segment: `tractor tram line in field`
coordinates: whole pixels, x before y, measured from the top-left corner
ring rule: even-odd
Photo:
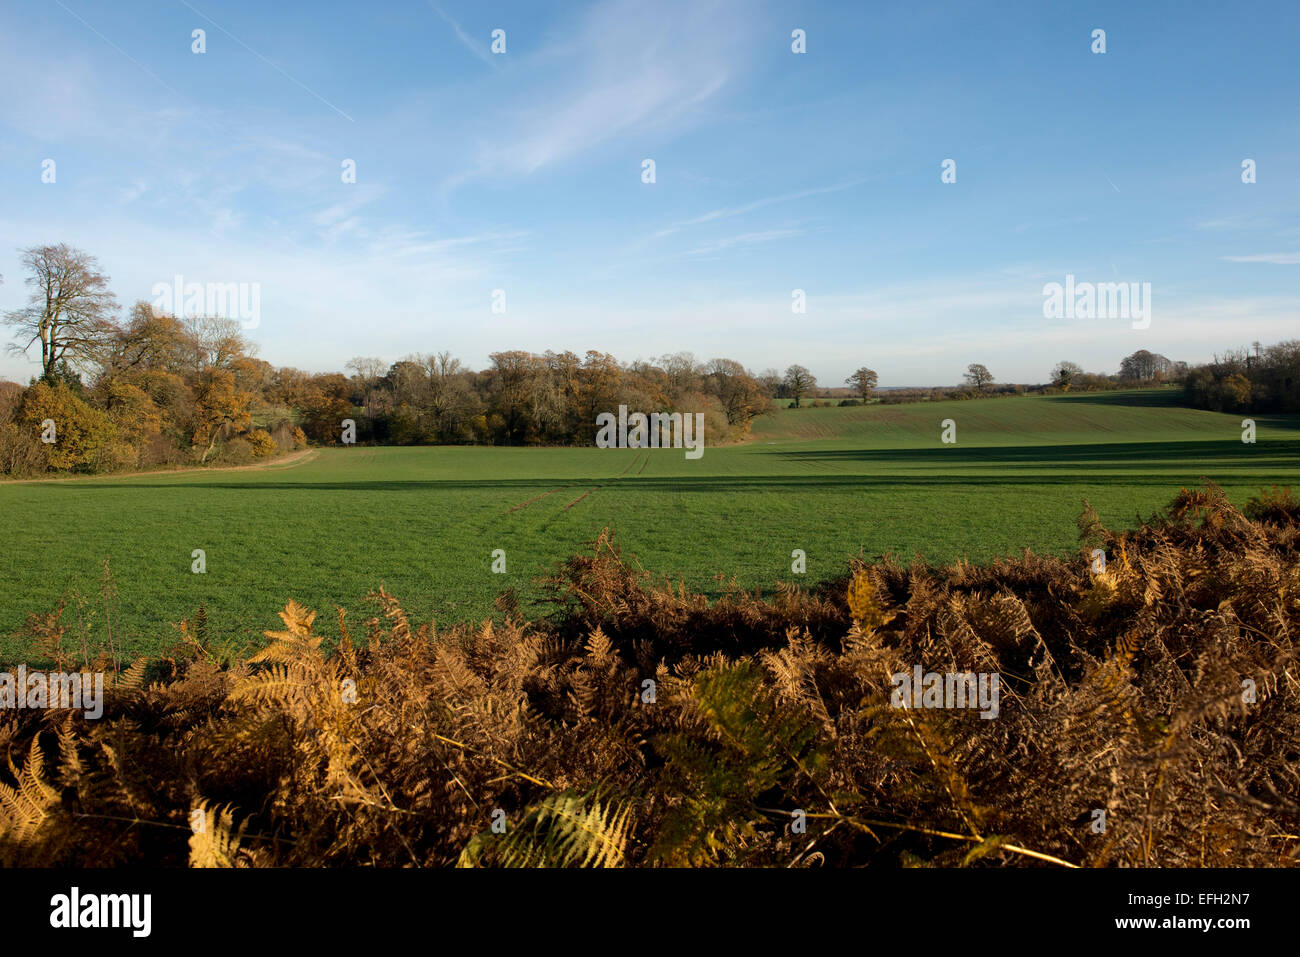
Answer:
[[[617,477],[621,477],[627,474],[636,464],[643,454],[648,457],[648,453],[642,453],[639,452]]]
[[[598,485],[589,489],[581,495],[563,507],[565,511],[569,510],[594,492],[603,487]]]
[[[572,485],[566,485],[540,494],[521,503],[509,509],[507,514],[516,512],[541,499],[573,487]]]
[[[614,483],[621,480],[640,462],[640,468],[633,474],[638,475],[642,473],[649,461],[649,451],[637,453],[623,471],[613,478]],[[565,505],[562,510],[568,511],[597,491],[605,487],[605,483],[600,483],[590,488],[577,498]]]
[[[640,475],[649,463],[649,452],[637,454],[619,474],[613,477],[614,481],[620,479],[630,474]],[[573,483],[555,488],[535,496],[508,509],[506,514],[511,514],[554,494],[582,486]],[[602,482],[588,488],[582,495],[563,506],[562,510],[567,511],[593,493],[604,486]]]
[[[638,453],[620,473],[609,480],[598,483],[588,488],[580,495],[562,507],[562,511],[568,511],[584,501],[595,492],[604,488],[611,482],[617,482],[626,477],[642,475],[650,461],[650,451],[643,451]],[[578,485],[569,485],[537,497],[510,510],[513,511],[554,492],[575,488]]]

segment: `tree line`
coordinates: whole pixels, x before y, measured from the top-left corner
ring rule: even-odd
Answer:
[[[1190,371],[1185,380],[1187,401],[1196,407],[1225,412],[1300,412],[1300,340],[1292,339],[1267,347],[1255,342],[1250,349],[1231,350]]]
[[[799,366],[773,382],[724,357],[701,362],[685,351],[650,361],[623,363],[605,352],[492,352],[488,369],[473,370],[447,352],[411,354],[391,364],[376,358],[354,357],[344,373],[311,373],[262,361],[236,321],[212,316],[174,316],[138,300],[120,320],[118,303],[94,256],[64,244],[24,249],[22,258],[31,292],[26,305],[2,317],[16,335],[9,349],[24,356],[39,351],[42,372],[27,386],[0,382],[0,473],[15,475],[53,470],[98,471],[218,462],[235,465],[317,443],[339,443],[344,420],[353,420],[356,441],[399,444],[480,443],[519,445],[591,444],[597,415],[625,405],[631,410],[703,413],[711,445],[743,438],[755,417],[772,411],[774,388],[799,379]]]
[[[797,409],[817,394],[850,393],[840,404],[974,397],[1028,391],[1031,387],[998,383],[985,364],[971,363],[957,389],[877,390],[878,374],[863,365],[834,390],[819,388],[816,377],[802,364],[755,374],[733,359],[698,360],[688,351],[627,363],[605,352],[493,352],[487,369],[473,370],[447,352],[411,354],[392,363],[361,356],[347,362],[347,373],[314,373],[261,361],[236,320],[201,315],[176,317],[139,300],[119,319],[117,301],[94,257],[65,244],[24,249],[28,303],[2,318],[17,334],[9,349],[25,356],[39,350],[41,373],[28,387],[0,381],[0,474],[21,475],[53,470],[92,472],[208,463],[241,464],[317,444],[338,444],[344,420],[352,420],[356,441],[392,444],[591,445],[598,415],[625,405],[632,411],[702,413],[711,445],[744,439],[756,417],[773,412],[777,398]],[[1222,411],[1294,411],[1300,408],[1300,343],[1292,342],[1228,354],[1196,369],[1142,349],[1123,359],[1118,375],[1085,373],[1077,363],[1060,361],[1043,390],[1075,391],[1182,382],[1189,403]]]
[[[346,365],[352,377],[337,374],[314,377],[318,386],[325,387],[332,399],[328,406],[302,405],[307,435],[324,442],[346,409],[356,410],[357,440],[397,444],[485,443],[511,445],[564,445],[594,443],[597,416],[625,405],[632,411],[702,413],[713,445],[745,437],[754,418],[772,411],[772,395],[741,363],[724,357],[700,362],[689,352],[679,352],[653,360],[624,363],[607,353],[589,349],[582,357],[570,351],[537,354],[516,349],[489,354],[490,367],[476,372],[448,352],[411,354],[388,366],[377,358],[355,358]]]

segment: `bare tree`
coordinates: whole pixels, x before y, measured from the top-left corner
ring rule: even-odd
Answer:
[[[423,356],[422,360],[428,379],[427,391],[428,405],[440,441],[447,442],[460,440],[467,431],[467,424],[477,410],[478,402],[468,382],[468,371],[459,359],[453,357],[450,352],[445,350],[434,355]]]
[[[780,372],[773,368],[767,368],[755,379],[757,381],[769,398],[776,398],[781,389],[783,380]]]
[[[968,367],[964,377],[968,384],[981,391],[985,391],[989,385],[993,383],[994,379],[987,367],[979,363],[972,363]]]
[[[794,407],[799,408],[801,398],[811,392],[816,386],[816,378],[808,369],[800,365],[792,365],[787,368],[783,382],[784,387],[794,402]]]
[[[346,369],[352,372],[356,383],[354,387],[354,397],[364,409],[365,415],[373,420],[385,406],[389,393],[383,388],[382,381],[389,366],[383,359],[376,357],[357,357],[350,358],[345,365]]]
[[[1163,355],[1152,353],[1147,350],[1139,350],[1121,361],[1119,376],[1122,380],[1142,382],[1149,381],[1161,381],[1172,376],[1175,370],[1175,364]]]
[[[354,357],[345,364],[345,368],[355,374],[365,386],[371,386],[381,378],[388,369],[388,365],[383,359],[375,357]]]
[[[508,350],[489,354],[492,366],[488,372],[493,377],[495,410],[502,418],[508,445],[523,438],[526,424],[525,420],[531,388],[531,382],[539,364],[537,357],[524,350]],[[617,370],[617,362],[608,356],[609,360]],[[589,351],[588,358],[597,354]]]
[[[257,350],[256,345],[242,335],[239,320],[216,316],[188,316],[183,319],[186,339],[185,345],[192,371],[198,373],[213,369],[228,369],[235,360],[242,356],[254,356]]]
[[[8,346],[13,353],[25,354],[38,340],[41,345],[42,377],[52,382],[56,365],[62,360],[73,366],[84,367],[97,361],[101,351],[117,332],[112,316],[117,307],[116,299],[108,288],[109,278],[99,271],[95,257],[64,244],[30,247],[23,251],[22,261],[29,271],[26,284],[33,287],[27,306],[8,313],[3,321],[17,329],[21,341]]]
[[[861,367],[846,378],[845,382],[854,388],[864,403],[869,399],[872,391],[878,383],[878,376],[875,371],[865,367]]]
[[[1083,373],[1082,367],[1071,361],[1061,361],[1054,366],[1051,373],[1052,380],[1055,385],[1066,388]]]
[[[723,408],[729,425],[745,425],[758,415],[766,413],[771,403],[759,384],[738,361],[724,358],[714,358],[704,366],[703,388],[706,393],[717,397]]]
[[[667,377],[667,388],[670,397],[674,399],[686,394],[699,391],[702,368],[691,352],[682,351],[662,357],[660,363]]]

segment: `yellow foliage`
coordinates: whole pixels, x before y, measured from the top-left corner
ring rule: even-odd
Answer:
[[[255,458],[263,458],[273,456],[278,450],[278,446],[270,434],[265,429],[254,429],[246,435],[252,447],[252,453]]]
[[[206,801],[200,800],[191,809],[191,835],[189,841],[189,866],[193,868],[235,868],[247,821],[242,822],[235,829],[233,818],[233,807],[211,807]]]
[[[897,616],[897,611],[887,609],[886,605],[878,599],[875,588],[865,568],[860,568],[855,572],[848,589],[848,603],[852,617],[863,631],[869,633],[887,624]]]
[[[15,788],[0,782],[0,837],[11,839],[22,846],[37,834],[46,820],[59,803],[59,793],[45,781],[43,771],[44,757],[37,738],[33,738],[26,763],[22,769],[16,768],[10,759],[9,766],[19,786]]]

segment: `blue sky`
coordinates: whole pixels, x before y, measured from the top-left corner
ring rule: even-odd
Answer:
[[[829,385],[863,363],[879,371],[882,385],[956,383],[968,362],[985,362],[1000,381],[1042,381],[1061,358],[1104,372],[1141,347],[1195,363],[1225,348],[1300,336],[1300,7],[1297,3],[907,3],[614,2],[597,4],[440,2],[329,3],[44,0],[0,11],[0,312],[25,299],[19,247],[64,241],[97,255],[124,307],[180,273],[186,281],[260,283],[261,323],[249,333],[270,363],[339,371],[349,357],[449,350],[477,368],[500,348],[602,350],[629,361],[680,350],[738,359],[756,371],[801,362]],[[1069,274],[1081,282],[1151,282],[1152,324],[1141,331],[1123,319],[1044,319],[1043,286]],[[36,363],[4,356],[0,375],[26,382]],[[1242,159],[1257,161],[1257,183],[1241,183]],[[956,160],[957,183],[940,183],[941,162]],[[806,30],[807,53],[791,53],[793,29]],[[492,30],[505,30],[506,54],[490,53]],[[793,289],[806,290],[807,313],[791,313]],[[1094,28],[1106,30],[1106,54],[1090,52]],[[56,160],[56,183],[41,183],[42,160]],[[206,54],[190,51],[195,28],[206,29]],[[357,183],[341,182],[343,160],[356,160]],[[656,183],[641,182],[644,158],[656,161]],[[505,314],[492,313],[492,290],[505,290]]]

